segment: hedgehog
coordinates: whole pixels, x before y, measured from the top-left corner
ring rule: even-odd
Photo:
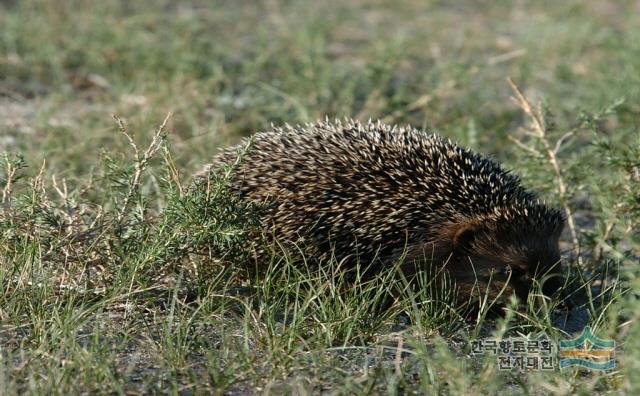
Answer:
[[[218,154],[197,177],[203,177],[226,165],[235,164],[229,184],[230,190],[244,201],[267,204],[260,220],[266,235],[271,235],[280,242],[310,247],[319,264],[333,258],[345,268],[353,268],[360,263],[370,264],[374,271],[401,261],[401,270],[408,275],[416,274],[420,269],[441,268],[446,270],[462,298],[487,295],[493,297],[515,295],[525,302],[535,280],[554,273],[543,285],[543,293],[550,296],[558,289],[559,237],[564,225],[564,217],[560,211],[546,205],[532,192],[522,187],[520,178],[490,158],[470,151],[434,133],[429,133],[407,126],[389,126],[379,121],[364,123],[355,120],[333,121],[326,120],[300,126],[274,127]]]

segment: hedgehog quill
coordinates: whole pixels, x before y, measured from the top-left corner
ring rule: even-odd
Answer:
[[[322,262],[332,257],[352,267],[359,263],[371,264],[372,269],[402,261],[401,270],[408,276],[427,266],[446,269],[463,298],[487,294],[491,296],[515,294],[525,302],[535,279],[554,271],[560,259],[558,241],[565,222],[561,212],[542,203],[534,193],[522,188],[519,177],[501,167],[496,161],[461,147],[444,138],[409,127],[388,126],[380,122],[327,121],[296,127],[287,126],[256,134],[234,170],[229,187],[242,199],[257,203],[270,202],[261,220],[266,234],[274,236],[282,242],[310,247],[314,257]],[[205,177],[211,171],[236,161],[244,142],[221,153],[198,176]],[[543,284],[543,293],[552,294],[559,286],[557,278],[553,277]]]

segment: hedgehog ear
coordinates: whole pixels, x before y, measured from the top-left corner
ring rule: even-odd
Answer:
[[[470,224],[464,224],[458,229],[454,235],[453,244],[454,250],[464,250],[469,248],[474,241],[476,237],[477,231],[477,226]]]

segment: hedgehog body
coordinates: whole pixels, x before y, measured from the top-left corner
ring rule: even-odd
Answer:
[[[424,265],[445,266],[464,295],[484,293],[488,287],[491,295],[497,295],[503,287],[525,298],[533,278],[549,271],[559,261],[558,238],[565,222],[560,212],[543,204],[535,195],[521,186],[519,178],[491,159],[465,149],[440,136],[408,127],[391,127],[379,122],[366,124],[350,121],[320,122],[300,127],[287,126],[256,134],[235,168],[230,188],[243,199],[268,204],[262,221],[266,232],[281,241],[311,247],[315,257],[324,261],[332,256],[352,266],[359,262],[388,265],[403,258],[403,271],[412,272]],[[235,161],[244,143],[220,153],[203,173]]]

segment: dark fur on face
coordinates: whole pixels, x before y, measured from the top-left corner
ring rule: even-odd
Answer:
[[[418,243],[408,247],[404,268],[405,272],[410,273],[420,268],[426,261],[437,267],[444,267],[458,288],[458,297],[461,301],[484,296],[504,302],[514,293],[521,301],[525,301],[536,280],[541,284],[544,295],[551,296],[562,286],[560,271],[559,238],[565,222],[559,217],[556,221],[543,225],[530,223],[525,218],[518,221],[488,220],[465,221],[449,224],[440,229],[437,236],[429,238],[430,242],[423,244]]]

